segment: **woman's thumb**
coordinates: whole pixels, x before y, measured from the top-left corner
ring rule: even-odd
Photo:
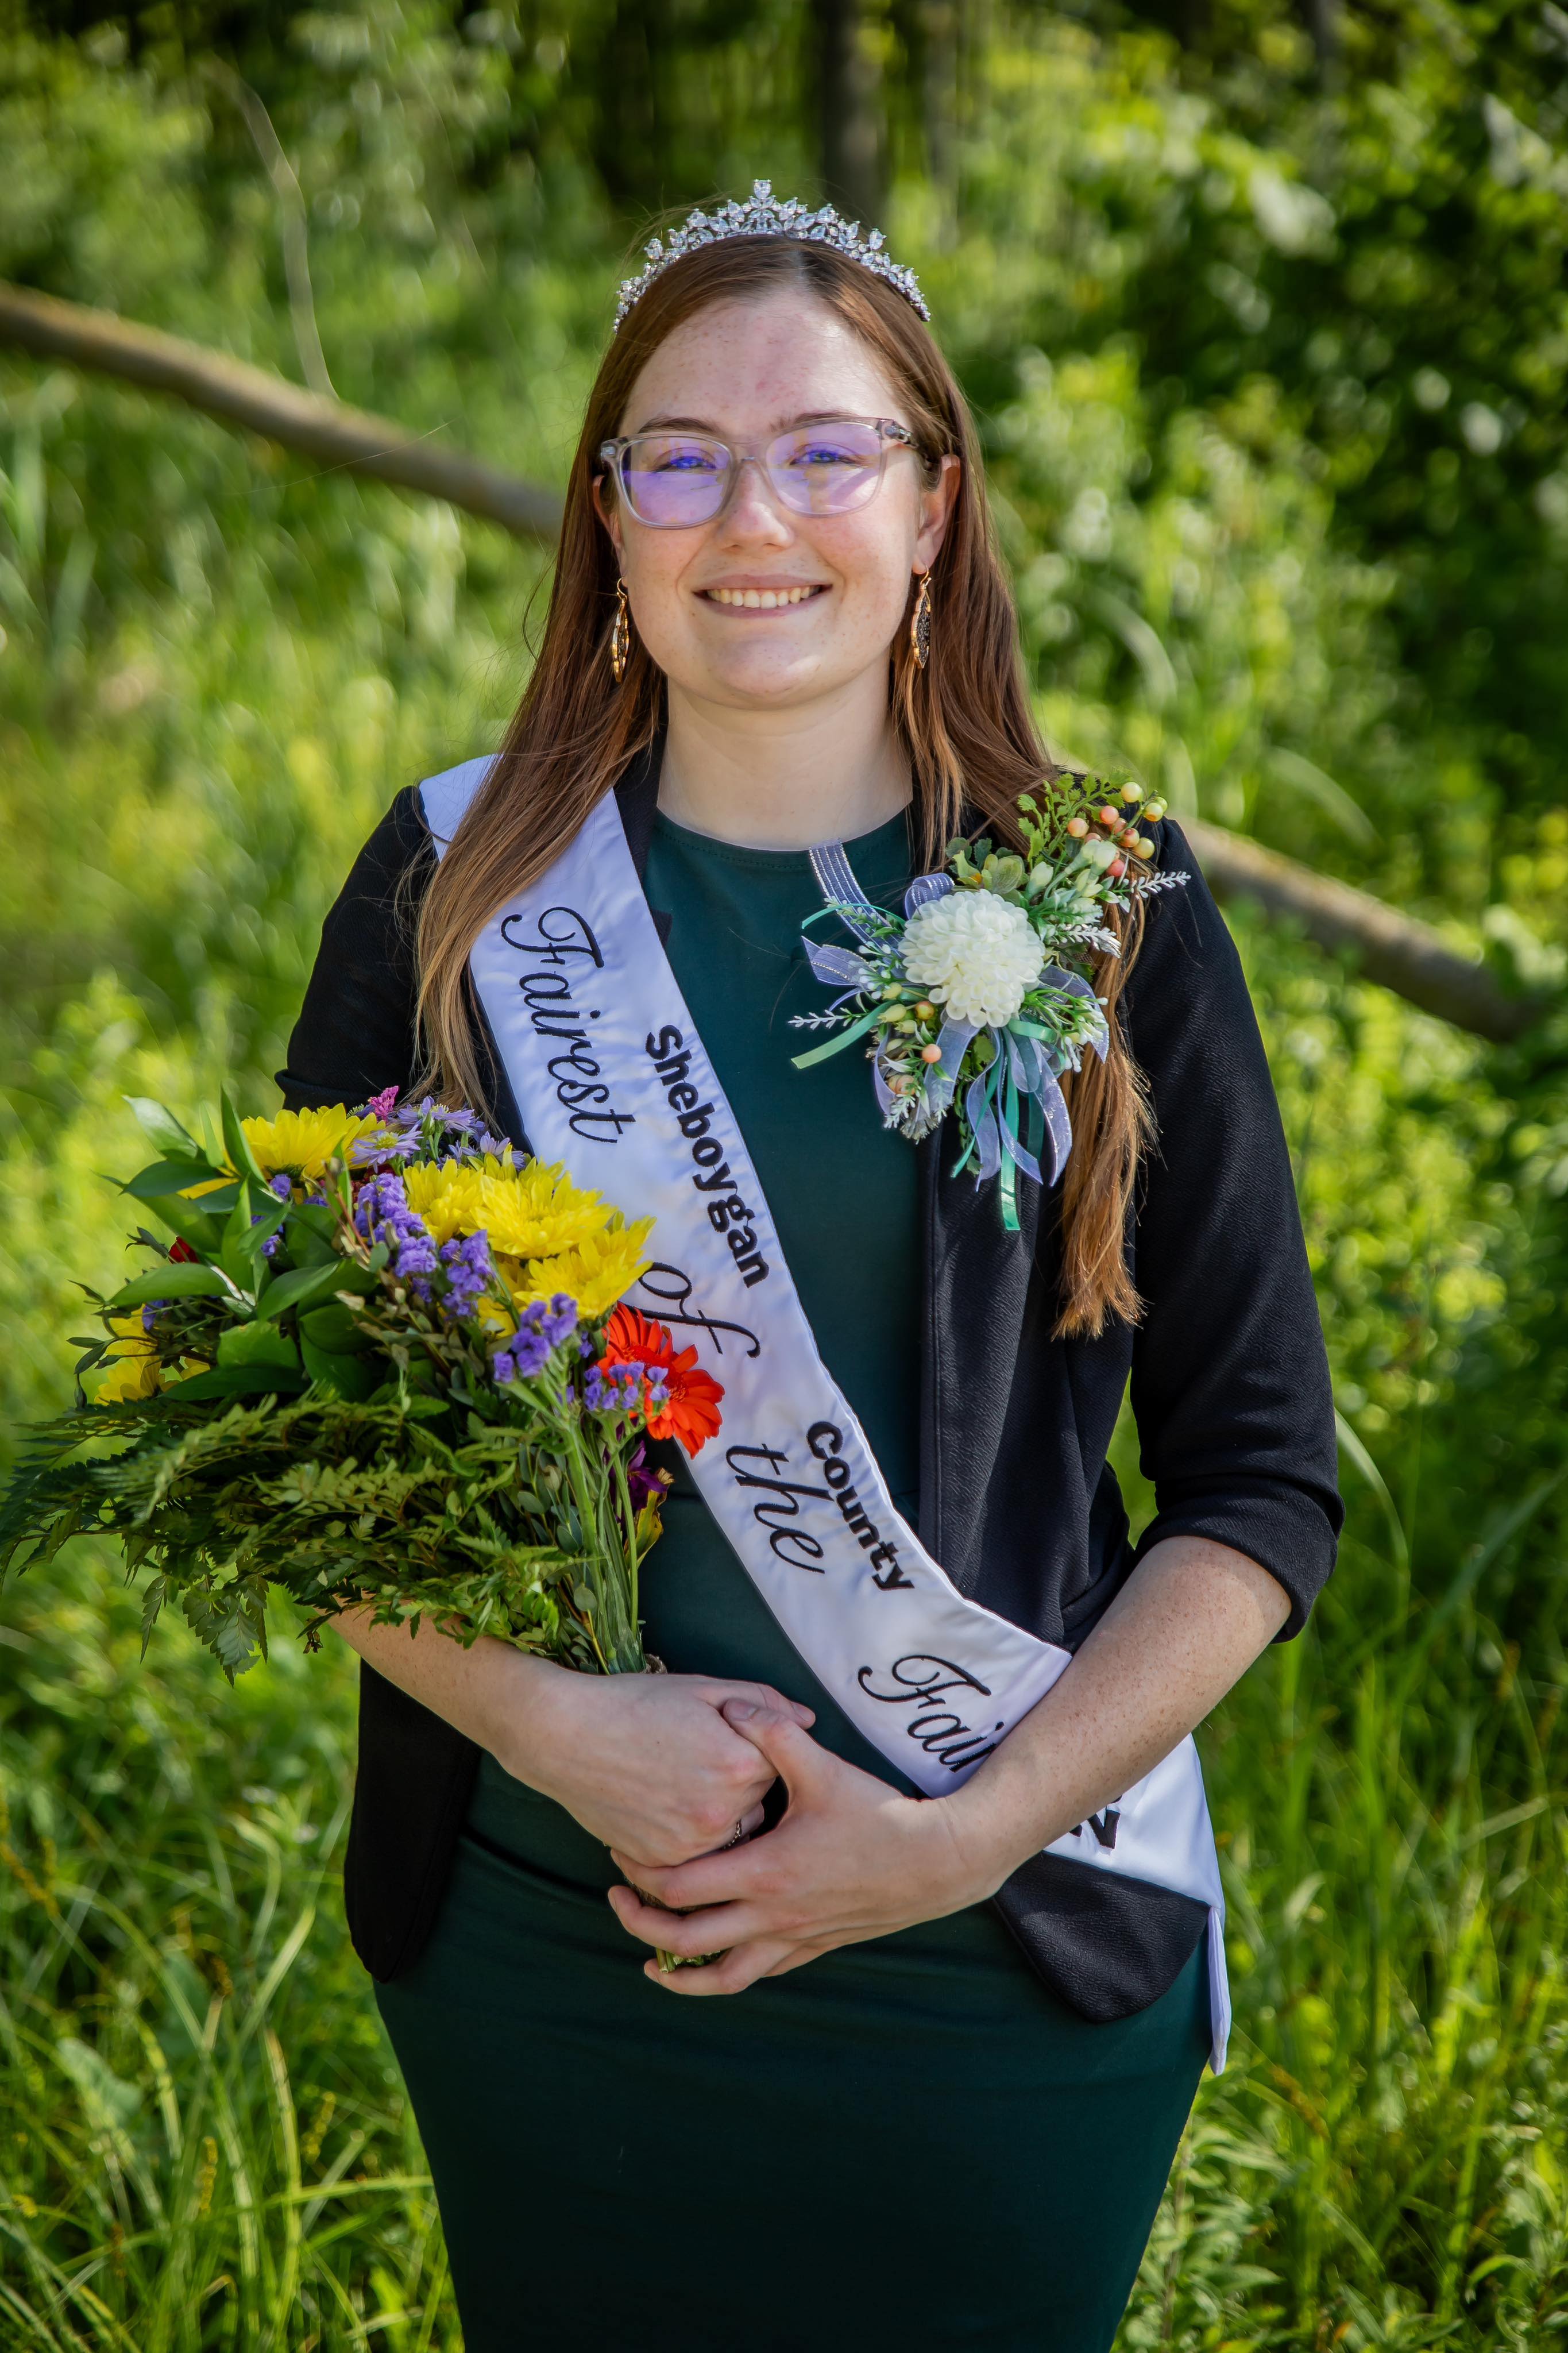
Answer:
[[[806,1764],[806,1753],[815,1749],[815,1743],[790,1715],[749,1700],[737,1698],[722,1702],[720,1711],[731,1728],[756,1746],[789,1783],[796,1779]]]

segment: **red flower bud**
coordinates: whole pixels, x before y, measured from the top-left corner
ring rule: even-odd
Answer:
[[[199,1262],[197,1251],[181,1236],[174,1240],[169,1253],[170,1262]]]

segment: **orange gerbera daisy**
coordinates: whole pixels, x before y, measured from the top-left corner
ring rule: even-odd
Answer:
[[[695,1346],[676,1352],[669,1330],[622,1303],[615,1308],[607,1324],[605,1352],[599,1362],[601,1370],[633,1362],[662,1376],[668,1392],[667,1402],[647,1420],[648,1435],[657,1440],[676,1437],[689,1456],[694,1456],[721,1426],[720,1404],[724,1388],[697,1366]]]

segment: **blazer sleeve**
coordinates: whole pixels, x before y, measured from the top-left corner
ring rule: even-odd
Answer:
[[[1145,1164],[1136,1224],[1133,1270],[1145,1311],[1134,1340],[1131,1392],[1144,1472],[1155,1489],[1157,1514],[1139,1542],[1139,1556],[1170,1535],[1201,1534],[1247,1555],[1273,1574],[1291,1602],[1280,1640],[1298,1633],[1333,1566],[1342,1518],[1331,1386],[1288,1151],[1266,1055],[1237,950],[1180,828],[1162,827],[1161,869],[1185,871],[1191,880],[1152,900],[1127,994],[1130,1042],[1149,1082],[1158,1136]]]
[[[320,947],[278,1082],[289,1108],[360,1103],[393,1084],[405,1091],[415,1076],[416,1060],[415,927],[420,900],[436,860],[416,789],[400,792],[361,852],[323,924]]]

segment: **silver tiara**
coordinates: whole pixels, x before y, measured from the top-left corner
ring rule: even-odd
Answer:
[[[651,283],[680,258],[705,246],[737,237],[780,237],[827,245],[889,283],[908,300],[923,320],[931,317],[913,271],[896,263],[887,251],[881,231],[874,229],[863,239],[858,223],[847,222],[830,205],[813,211],[795,199],[776,201],[768,180],[757,180],[745,205],[732,200],[709,216],[700,209],[667,238],[656,236],[644,248],[649,262],[641,274],[621,284],[615,321],[616,331]]]

